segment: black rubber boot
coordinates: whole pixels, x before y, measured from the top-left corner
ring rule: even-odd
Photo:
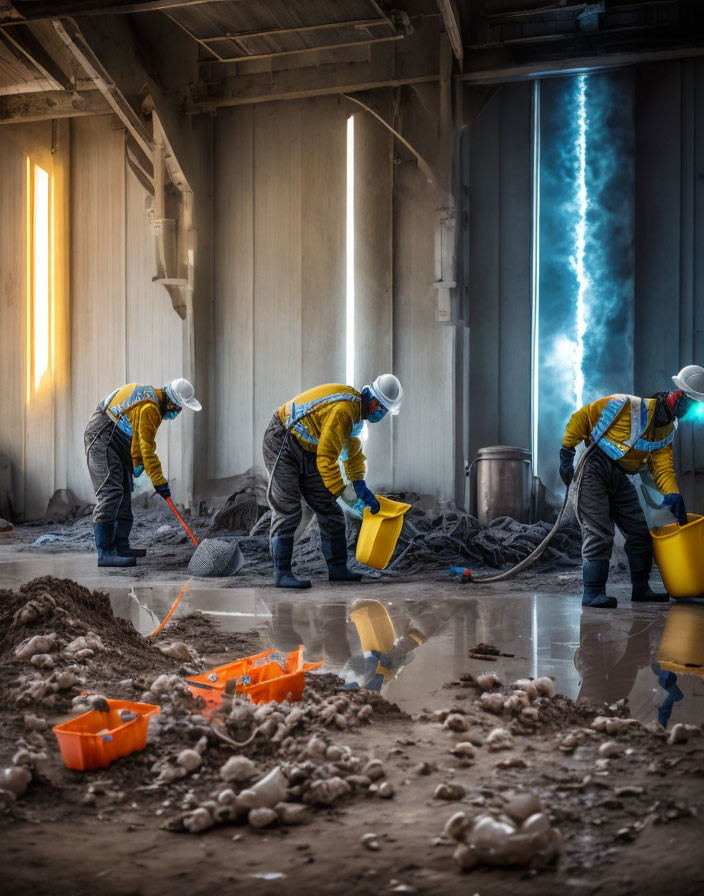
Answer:
[[[584,560],[583,565],[583,586],[584,590],[582,606],[598,608],[614,608],[618,605],[616,599],[606,594],[605,589],[609,571],[609,560]]]
[[[98,567],[112,567],[121,568],[132,567],[136,565],[136,559],[133,557],[126,557],[118,555],[115,543],[115,524],[94,524],[94,533],[98,554]]]
[[[344,537],[337,539],[331,539],[328,535],[321,532],[321,543],[323,552],[328,568],[330,582],[361,582],[363,575],[350,571],[347,565],[347,546]]]
[[[276,587],[294,589],[307,589],[311,587],[311,581],[299,579],[292,573],[291,567],[294,543],[293,536],[276,536],[271,539],[271,552],[274,565],[274,581]]]
[[[129,543],[129,538],[132,527],[132,522],[125,520],[119,520],[116,525],[115,536],[115,542],[118,555],[122,557],[130,557],[141,558],[146,557],[147,553],[146,549],[140,549],[131,547]]]
[[[650,588],[649,581],[652,565],[652,551],[636,555],[629,555],[629,561],[632,585],[632,602],[668,602],[671,596],[665,592],[655,592]]]

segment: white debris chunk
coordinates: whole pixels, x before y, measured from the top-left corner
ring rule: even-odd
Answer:
[[[492,689],[501,687],[501,681],[496,674],[492,672],[493,673],[483,673],[476,677],[476,683],[480,690],[484,691],[488,691]]]
[[[536,794],[529,792],[523,793],[515,793],[507,795],[507,801],[504,807],[504,812],[515,821],[520,823],[534,814],[542,811],[542,806],[539,798]]]
[[[19,660],[30,659],[37,654],[48,654],[56,646],[57,636],[54,632],[48,635],[36,635],[29,638],[20,643],[15,650],[15,655]]]
[[[493,729],[486,738],[485,742],[488,748],[493,751],[512,749],[514,745],[514,739],[512,735],[507,729],[499,727]]]
[[[271,826],[278,820],[278,816],[274,808],[262,807],[251,809],[248,815],[248,823],[253,827],[258,829]]]
[[[220,775],[226,782],[243,783],[249,781],[257,774],[257,768],[254,762],[248,758],[240,755],[231,756],[220,769]]]
[[[606,741],[599,746],[598,753],[600,758],[610,758],[622,755],[625,751],[623,745],[615,741]]]
[[[15,766],[3,769],[0,773],[0,789],[10,792],[16,798],[23,795],[32,779],[32,774],[30,770],[22,765],[15,765]]]
[[[532,683],[533,687],[537,690],[538,694],[542,696],[551,697],[555,695],[556,691],[555,685],[553,679],[547,676],[543,676],[533,680]]]
[[[193,749],[184,749],[179,754],[176,760],[177,764],[188,771],[193,771],[199,767],[202,761],[200,753]]]
[[[200,833],[214,826],[214,819],[210,812],[204,808],[197,808],[183,819],[184,828],[191,833]]]
[[[250,809],[255,808],[270,808],[285,800],[287,788],[287,780],[280,767],[276,767],[248,789],[241,792],[237,799],[238,804],[244,808]]]

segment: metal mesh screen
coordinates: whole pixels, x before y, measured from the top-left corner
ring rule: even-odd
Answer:
[[[215,576],[231,576],[236,574],[244,564],[244,558],[241,550],[236,541],[228,541],[221,539],[204,539],[194,553],[187,569],[191,575],[204,577]]]

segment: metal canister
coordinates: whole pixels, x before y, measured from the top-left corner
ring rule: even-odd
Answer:
[[[531,452],[523,448],[507,446],[492,446],[479,449],[477,460],[477,514],[480,522],[484,525],[499,517],[508,516],[520,522],[529,522],[531,514],[532,486],[532,471]]]

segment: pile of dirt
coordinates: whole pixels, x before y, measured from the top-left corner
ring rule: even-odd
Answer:
[[[160,672],[172,671],[178,667],[178,660],[165,654],[150,640],[141,636],[128,621],[114,616],[106,593],[96,591],[92,592],[73,581],[44,576],[25,584],[17,592],[0,590],[0,700],[5,705],[28,705],[36,703],[56,709],[67,708],[76,691],[83,687],[92,691],[109,687],[112,696],[119,696],[120,683],[127,678],[148,678]]]
[[[0,657],[4,658],[25,639],[48,627],[60,638],[74,639],[77,634],[91,630],[99,632],[104,641],[114,647],[142,651],[151,649],[149,642],[138,634],[130,623],[113,615],[108,595],[103,592],[90,590],[69,579],[59,579],[49,576],[43,576],[23,585],[16,592],[0,590]]]

